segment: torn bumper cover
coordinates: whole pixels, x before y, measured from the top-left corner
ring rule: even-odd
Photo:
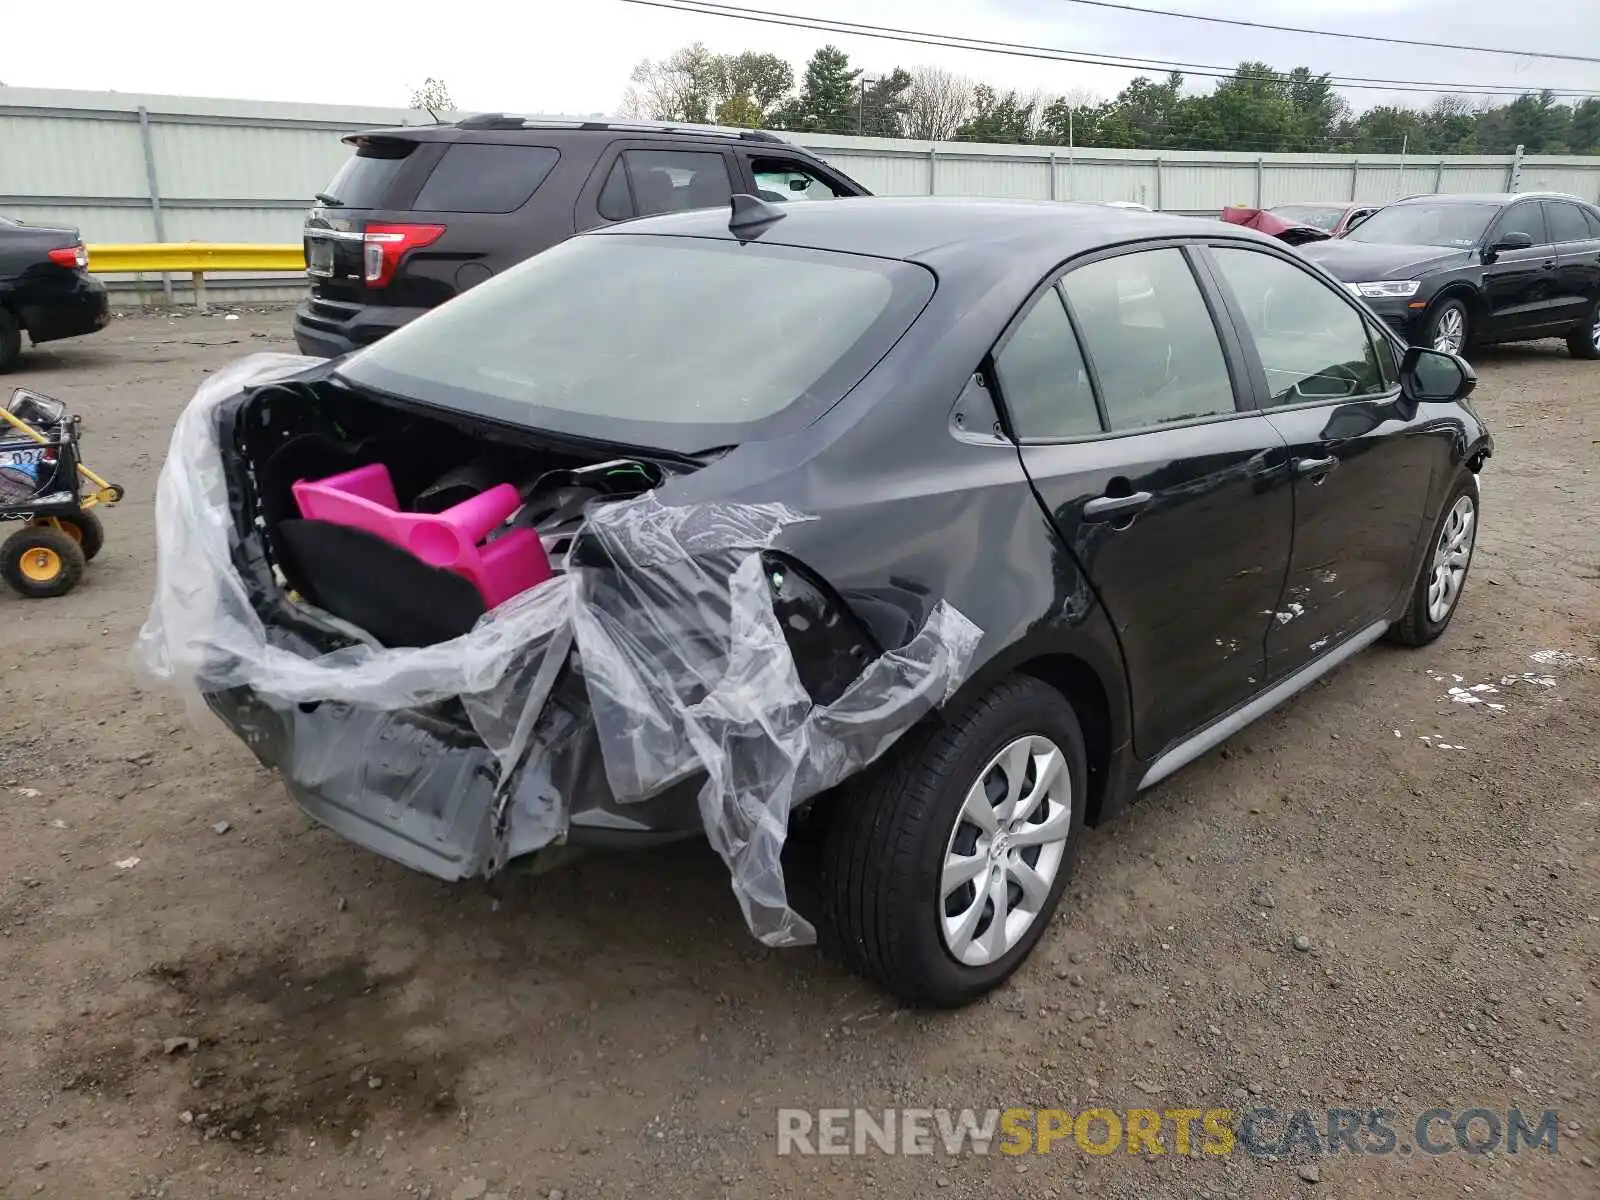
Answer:
[[[790,816],[797,806],[863,768],[958,688],[981,638],[977,626],[942,601],[908,643],[867,662],[834,702],[816,705],[804,685],[774,607],[774,578],[764,556],[785,527],[809,518],[781,505],[706,503],[673,507],[651,494],[590,507],[564,572],[490,611],[464,636],[421,648],[390,648],[290,597],[300,630],[269,618],[239,567],[240,542],[222,449],[223,410],[259,387],[323,365],[295,356],[257,354],[207,379],[177,422],[157,491],[157,589],[137,646],[138,663],[157,680],[197,691],[264,763],[280,771],[301,808],[348,839],[414,868],[449,880],[495,874],[508,860],[566,841],[576,816],[588,829],[641,833],[695,820],[726,863],[751,931],[769,945],[805,944],[815,932],[788,904],[780,859]],[[339,635],[318,645],[301,631],[308,625]]]

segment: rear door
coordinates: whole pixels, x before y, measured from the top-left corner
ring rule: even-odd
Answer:
[[[1510,339],[1520,337],[1549,323],[1549,305],[1555,289],[1555,259],[1546,228],[1542,207],[1537,200],[1526,200],[1511,205],[1501,213],[1486,236],[1485,246],[1492,246],[1509,232],[1526,232],[1534,242],[1529,248],[1500,251],[1484,268],[1484,287],[1490,310],[1489,327],[1485,332],[1490,339]]]
[[[1266,419],[1251,409],[1230,326],[1220,333],[1185,246],[1171,244],[1089,258],[1039,294],[996,349],[992,367],[1026,470],[1057,534],[1092,582],[1120,638],[1132,697],[1136,752],[1146,760],[1249,698],[1264,685],[1264,640],[1290,555],[1293,515],[1289,489],[1284,483],[1285,443]]]
[[[1294,544],[1283,592],[1266,636],[1268,675],[1280,679],[1383,617],[1409,585],[1433,475],[1449,458],[1448,441],[1429,432],[1433,413],[1400,397],[1394,344],[1344,292],[1292,258],[1238,244],[1211,246],[1207,255],[1243,334],[1247,357],[1266,416],[1288,444],[1294,499]]]
[[[1583,209],[1573,202],[1554,200],[1542,201],[1556,263],[1555,295],[1552,315],[1563,327],[1586,323],[1595,298],[1600,295],[1600,238],[1594,237]]]
[[[726,146],[659,139],[651,141],[618,140],[602,155],[577,199],[574,216],[574,225],[579,231],[604,224],[670,212],[727,206],[735,189],[738,168]]]

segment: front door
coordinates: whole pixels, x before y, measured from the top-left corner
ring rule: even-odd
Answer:
[[[1059,287],[1046,290],[1008,335],[994,357],[996,381],[1027,472],[1059,538],[1091,582],[1120,639],[1132,701],[1136,752],[1148,760],[1250,697],[1264,685],[1263,639],[1281,588],[1292,535],[1292,498],[1282,475],[1287,453],[1282,440],[1264,417],[1238,408],[1233,354],[1227,354],[1185,248],[1167,246],[1097,258],[1066,273]]]
[[[1534,243],[1527,248],[1500,250],[1484,265],[1484,287],[1489,309],[1487,327],[1478,331],[1488,340],[1515,339],[1541,328],[1549,322],[1549,306],[1555,290],[1555,261],[1553,247],[1549,245],[1542,209],[1537,200],[1525,200],[1512,205],[1503,212],[1487,235],[1486,248],[1510,233],[1527,233]]]
[[[1395,347],[1345,295],[1295,261],[1262,249],[1220,245],[1210,248],[1211,261],[1247,334],[1246,347],[1267,417],[1287,443],[1295,509],[1293,550],[1282,596],[1276,604],[1265,647],[1268,675],[1280,679],[1386,615],[1412,581],[1413,562],[1440,445],[1426,429],[1426,415],[1400,395]]]

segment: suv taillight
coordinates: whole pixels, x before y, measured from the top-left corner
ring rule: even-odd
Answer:
[[[80,243],[73,246],[54,249],[48,251],[48,258],[57,265],[68,268],[84,269],[88,264],[88,256],[86,247]]]
[[[387,286],[405,255],[411,251],[432,244],[445,232],[446,226],[427,224],[368,224],[363,239],[363,255],[364,279],[368,287],[379,288]]]

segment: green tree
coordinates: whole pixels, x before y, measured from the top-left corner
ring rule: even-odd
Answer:
[[[1600,99],[1589,98],[1574,106],[1567,128],[1567,151],[1574,154],[1600,154]]]
[[[1001,95],[987,84],[979,84],[973,89],[973,114],[956,132],[956,140],[1017,144],[1025,144],[1032,141],[1038,110],[1036,101],[1023,101],[1014,90]]]
[[[771,123],[776,127],[798,131],[845,133],[854,132],[860,96],[857,82],[862,72],[850,66],[848,55],[837,47],[826,45],[815,52],[807,64],[801,83],[799,95],[778,108],[771,116]]]
[[[858,98],[861,133],[872,136],[895,137],[906,135],[910,123],[912,76],[907,70],[898,67],[883,77],[864,81]]]

